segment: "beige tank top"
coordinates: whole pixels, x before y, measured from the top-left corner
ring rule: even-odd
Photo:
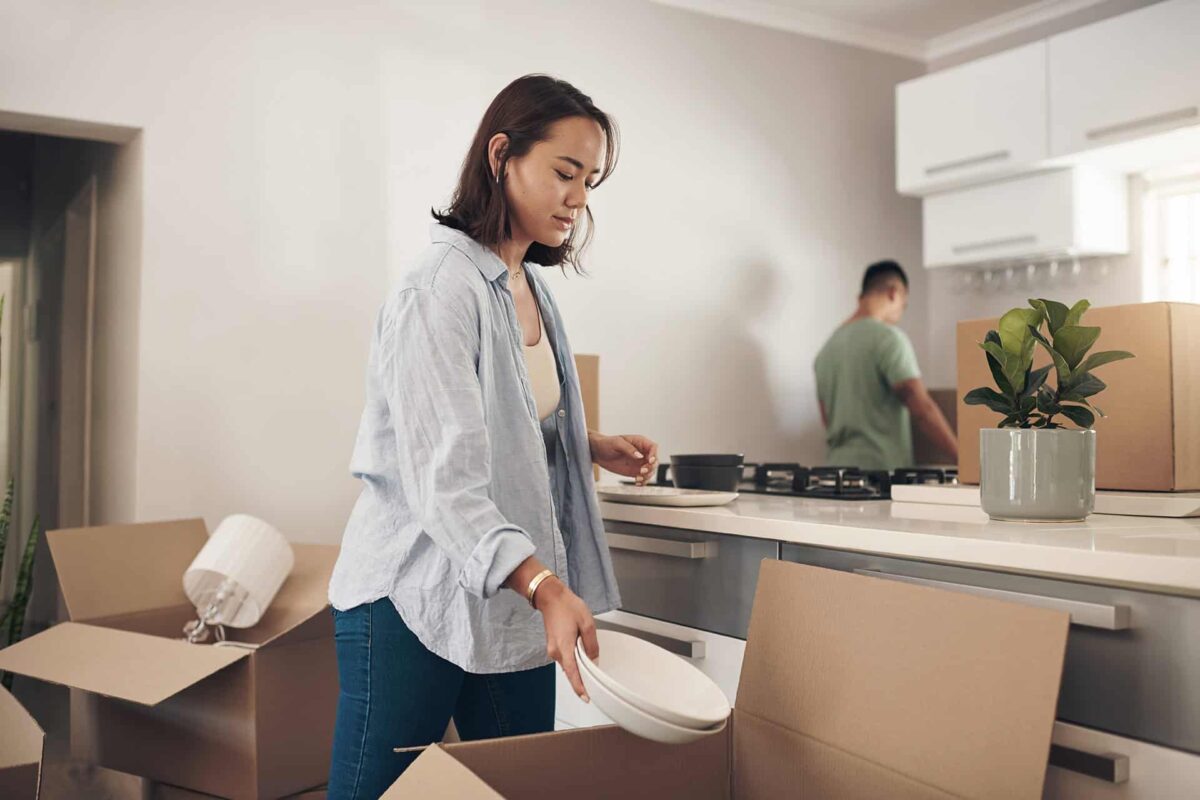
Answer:
[[[543,420],[550,416],[558,406],[560,399],[560,387],[555,356],[542,323],[539,309],[540,336],[536,344],[523,346],[523,352],[534,397],[539,420]]]

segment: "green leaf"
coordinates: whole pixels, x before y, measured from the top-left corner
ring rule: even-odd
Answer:
[[[1068,312],[1065,320],[1064,325],[1075,326],[1079,325],[1083,315],[1090,306],[1090,301],[1083,299],[1075,303]]]
[[[1053,337],[1054,349],[1060,353],[1073,370],[1081,361],[1100,335],[1101,329],[1097,327],[1086,327],[1070,325],[1064,325]]]
[[[1053,414],[1059,412],[1059,406],[1055,398],[1054,392],[1046,388],[1044,388],[1038,392],[1036,402],[1037,409],[1045,414]]]
[[[1078,369],[1085,372],[1093,370],[1102,365],[1125,359],[1134,358],[1134,354],[1124,351],[1102,351],[1090,355],[1080,364]]]
[[[1032,335],[1037,342],[1041,344],[1050,355],[1055,365],[1058,383],[1059,386],[1064,386],[1069,382],[1071,374],[1071,369],[1067,362],[1041,333],[1031,328]]]
[[[1095,416],[1091,410],[1082,406],[1078,406],[1066,405],[1061,407],[1061,413],[1082,428],[1091,428],[1095,421]]]
[[[1008,396],[1015,396],[1023,387],[1023,370],[1018,371],[1020,366],[1020,356],[1006,351],[1000,345],[990,341],[985,341],[979,345],[989,354],[996,359],[1009,386]]]
[[[984,405],[993,411],[1006,415],[1014,413],[1013,403],[1005,396],[988,387],[981,387],[972,390],[964,396],[964,402],[968,405]]]
[[[1065,324],[1069,311],[1066,305],[1056,301],[1040,299],[1030,299],[1029,302],[1031,306],[1041,311],[1047,322],[1049,331],[1052,336]]]
[[[1036,403],[1036,398],[1032,395],[1026,395],[1020,399],[1019,411],[1023,414],[1027,414],[1034,410]]]
[[[1047,365],[1036,370],[1032,370],[1028,373],[1023,394],[1031,396],[1035,394],[1045,383],[1051,369],[1051,365]]]
[[[989,369],[997,386],[1002,393],[1010,397],[1015,397],[1015,393],[1003,370],[1003,362],[997,360],[989,351],[987,358]],[[999,334],[995,331],[989,331],[985,337],[985,343],[991,343],[1000,348]]]
[[[2,509],[0,509],[0,575],[3,575],[3,571],[4,557],[6,550],[11,525],[13,500],[15,487],[15,481],[11,476],[7,486],[7,490]]]
[[[1010,353],[1019,355],[1025,352],[1029,338],[1028,328],[1038,326],[1042,318],[1041,312],[1035,309],[1015,308],[1009,311],[1000,319],[998,327],[999,336],[1004,350]]]
[[[1073,374],[1066,391],[1060,395],[1063,400],[1079,402],[1086,398],[1097,394],[1107,388],[1106,384],[1098,378],[1089,373],[1076,370]]]

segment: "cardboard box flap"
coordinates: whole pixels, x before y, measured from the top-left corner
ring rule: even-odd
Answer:
[[[762,562],[738,693],[737,714],[751,716],[867,762],[896,777],[897,786],[918,784],[961,797],[1040,797],[1061,676],[1069,619],[1064,613],[784,562]],[[785,762],[736,745],[735,769],[771,773],[797,769],[812,748],[798,747]],[[851,781],[855,770],[845,770],[845,781]]]
[[[328,608],[328,587],[339,548],[333,545],[292,544],[295,557],[293,569],[259,622],[244,635],[227,628],[231,638],[262,644],[300,641],[324,635],[332,631],[332,620],[304,624]]]
[[[145,705],[155,705],[249,655],[251,651],[244,648],[189,644],[183,641],[77,623],[60,624],[0,651],[0,669],[35,678]]]
[[[426,748],[391,787],[381,796],[380,800],[397,800],[419,797],[425,800],[504,800],[503,796],[496,792],[464,765],[444,750],[441,746],[434,744]]]
[[[0,686],[0,770],[40,763],[42,758],[44,737],[43,731],[33,718],[17,700],[4,688]]]
[[[182,585],[183,574],[207,540],[208,534],[203,519],[184,520],[55,530],[48,532],[47,539],[70,617],[74,622],[117,616],[154,608],[189,604]]]

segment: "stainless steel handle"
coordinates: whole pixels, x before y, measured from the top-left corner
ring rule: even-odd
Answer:
[[[1009,150],[1001,150],[971,157],[933,165],[925,168],[925,174],[930,176],[950,171],[997,161],[1005,160],[1009,158],[1011,154]]]
[[[684,559],[702,559],[715,557],[717,553],[717,542],[689,542],[655,538],[610,532],[605,533],[610,548]]]
[[[899,575],[866,569],[855,569],[856,573],[866,576],[963,593],[1043,608],[1068,612],[1073,625],[1108,630],[1124,630],[1130,628],[1130,608],[1124,605],[1106,605],[956,583]]]
[[[652,633],[640,629],[601,619],[595,619],[596,628],[624,633],[639,638],[656,645],[672,653],[691,659],[703,659],[706,654],[705,642],[701,640],[683,640],[661,634]]]
[[[1129,777],[1129,757],[1115,753],[1093,753],[1056,744],[1051,744],[1049,760],[1050,765],[1116,784],[1128,782]]]
[[[1090,130],[1086,132],[1086,138],[1090,140],[1104,139],[1121,134],[1155,126],[1186,122],[1200,116],[1200,107],[1191,106]]]
[[[960,254],[975,251],[1022,244],[1033,244],[1037,242],[1037,236],[1030,234],[1020,236],[1010,237],[952,246],[951,251],[956,254]]]

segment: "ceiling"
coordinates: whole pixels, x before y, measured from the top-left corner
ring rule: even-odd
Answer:
[[[858,25],[920,39],[929,39],[1035,3],[1024,0],[770,0],[776,5],[797,12],[816,14]]]
[[[653,0],[658,3],[833,40],[926,61],[932,60],[990,39],[1043,23],[1097,4],[1103,0]]]

